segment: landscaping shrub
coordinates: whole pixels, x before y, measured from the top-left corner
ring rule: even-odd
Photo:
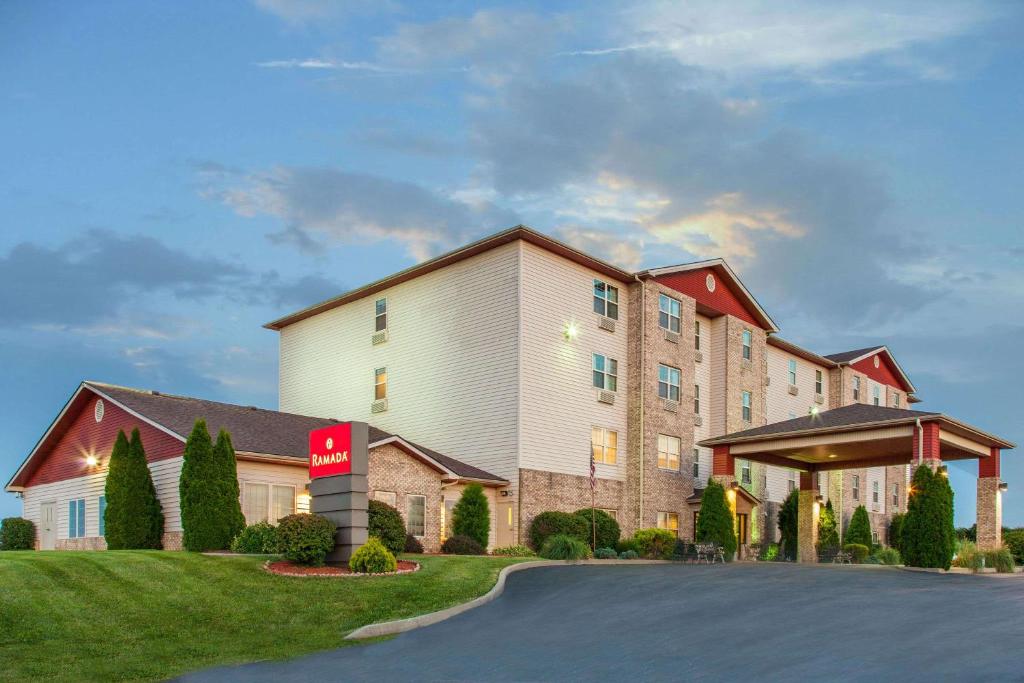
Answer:
[[[949,569],[954,551],[956,535],[953,525],[953,494],[946,477],[939,474],[933,474],[929,466],[922,465],[915,470],[912,481],[913,494],[908,497],[907,512],[901,526],[901,554],[907,566]]]
[[[681,539],[677,539],[675,542],[672,550],[671,559],[676,560],[681,560],[687,557],[689,553],[689,544]]]
[[[488,540],[490,528],[490,517],[489,506],[481,484],[472,483],[466,486],[459,500],[453,508],[453,531],[456,536],[460,535],[467,536],[477,541],[481,546],[486,547]]]
[[[484,547],[474,539],[463,535],[455,535],[445,540],[441,548],[442,553],[448,554],[465,555],[481,555],[485,554]]]
[[[604,548],[598,548],[594,553],[595,559],[618,559],[618,553],[612,548],[602,547]]]
[[[236,461],[229,434],[221,429],[215,448],[204,420],[198,419],[186,442],[179,484],[184,547],[189,551],[226,550],[245,525],[240,506]]]
[[[638,559],[639,556],[637,552],[631,549],[629,549],[624,551],[619,554],[619,559],[626,560],[631,560]]]
[[[35,546],[36,528],[32,521],[19,517],[4,518],[0,524],[0,550],[4,551],[27,550],[33,550]]]
[[[793,561],[797,559],[799,491],[795,489],[788,494],[778,512],[778,528],[780,532],[780,559]]]
[[[976,531],[977,529],[976,524],[969,527],[956,528],[954,531],[955,535],[958,540],[967,540],[972,542],[976,542]]]
[[[958,545],[955,556],[951,562],[951,566],[975,570],[980,569],[983,565],[984,555],[977,547],[973,541],[963,540],[958,543]]]
[[[368,504],[368,535],[378,538],[391,553],[396,554],[402,552],[405,548],[407,532],[403,519],[397,509],[385,503],[375,500],[370,500]]]
[[[158,549],[162,547],[164,520],[162,508],[157,496],[138,429],[134,429],[129,442],[123,431],[119,431],[110,457],[104,491],[106,506],[104,517],[104,534],[108,549]]]
[[[889,547],[891,548],[883,548],[874,553],[874,557],[880,564],[889,565],[898,565],[902,562],[900,554],[897,549]]]
[[[865,562],[869,555],[870,550],[869,546],[858,543],[848,543],[843,546],[843,550],[851,555],[854,563],[860,564]]]
[[[702,495],[701,506],[698,516],[696,531],[696,538],[698,542],[713,542],[723,547],[726,561],[731,561],[737,549],[737,542],[734,518],[725,496],[725,491],[722,485],[710,479]],[[647,555],[641,551],[641,555]]]
[[[424,550],[422,543],[414,536],[410,534],[407,534],[405,539],[404,552],[411,553],[422,554]]]
[[[563,534],[574,536],[587,543],[589,528],[580,517],[573,514],[554,511],[547,511],[539,514],[531,521],[529,532],[529,546],[535,550],[539,550],[550,535]]]
[[[221,529],[221,537],[225,542],[224,547],[228,547],[230,543],[246,526],[246,521],[241,508],[239,483],[237,471],[237,460],[230,434],[221,428],[213,448],[212,455],[213,465],[218,475],[218,487],[221,500],[218,509],[218,518]]]
[[[589,545],[576,537],[564,534],[557,534],[549,537],[545,542],[539,554],[546,559],[561,560],[578,560],[590,558],[592,554]]]
[[[821,510],[819,515],[818,536],[818,549],[819,553],[832,554],[839,548],[840,542],[837,521],[832,504],[830,499]]]
[[[248,526],[232,541],[231,550],[236,553],[253,554],[276,554],[281,552],[279,535],[276,527],[266,522],[260,522]]]
[[[637,530],[634,535],[638,554],[643,557],[651,559],[670,559],[675,546],[676,540],[676,535],[667,529],[653,528]]]
[[[597,509],[593,510],[593,519],[591,507],[578,510],[573,514],[582,519],[586,525],[587,533],[586,541],[594,548],[594,537],[592,526],[596,526],[596,548],[612,548],[619,541],[621,530],[616,520],[610,515],[602,510]]]
[[[843,539],[843,545],[854,544],[862,545],[868,548],[872,547],[872,533],[869,518],[865,506],[861,505],[855,509]]]
[[[634,538],[627,538],[626,539],[622,539],[615,544],[615,550],[621,554],[625,552],[630,551],[634,552],[638,554],[638,547]]]
[[[520,545],[515,545],[513,546],[509,546],[497,548],[491,551],[491,554],[496,556],[519,557],[535,557],[536,553],[528,547]]]
[[[763,546],[759,560],[764,561],[777,561],[779,558],[779,545],[776,543],[770,543],[764,546]]]
[[[397,563],[394,556],[378,538],[370,536],[367,542],[354,553],[349,561],[349,567],[351,571],[359,573],[384,573],[397,571]]]
[[[326,555],[334,548],[335,524],[322,516],[306,513],[300,513],[287,516],[280,520],[278,528],[281,549],[286,559],[296,563],[317,566],[323,566]]]
[[[985,562],[985,566],[994,568],[1000,573],[1013,573],[1015,568],[1014,560],[1010,550],[1004,547],[997,550],[984,551]]]
[[[888,532],[888,540],[891,547],[897,550],[901,549],[902,526],[905,515],[904,513],[894,513],[890,521]]]
[[[1008,529],[1003,532],[1003,542],[1010,551],[1016,564],[1024,564],[1024,529],[1019,528],[1017,529]]]

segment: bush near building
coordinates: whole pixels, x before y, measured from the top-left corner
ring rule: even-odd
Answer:
[[[865,562],[870,553],[870,547],[860,543],[848,543],[843,545],[843,550],[851,555],[853,562],[859,564]]]
[[[895,548],[890,547],[888,548],[882,548],[877,551],[874,556],[878,563],[886,565],[899,565],[902,561],[899,551]]]
[[[322,516],[306,513],[288,515],[279,521],[278,532],[282,551],[286,559],[299,564],[314,566],[322,566],[328,553],[334,548],[335,524]]]
[[[1024,528],[1008,529],[1003,532],[1003,541],[1012,554],[1013,558],[1017,564],[1024,564]]]
[[[613,548],[603,547],[594,551],[594,559],[618,559],[618,554]]]
[[[407,533],[403,552],[410,553],[422,554],[424,550],[422,543],[415,537]]]
[[[642,557],[650,559],[659,559],[666,560],[671,559],[677,539],[674,533],[666,529],[654,528],[636,530],[634,537],[637,553]]]
[[[179,488],[184,548],[191,551],[226,550],[245,525],[240,506],[235,456],[228,432],[220,431],[215,449],[204,419],[196,421],[185,446]]]
[[[536,553],[533,550],[526,546],[518,545],[508,546],[495,548],[491,551],[491,555],[509,557],[535,557]]]
[[[370,535],[367,542],[354,553],[349,561],[349,567],[351,571],[359,573],[371,573],[375,574],[393,572],[397,570],[397,562],[394,556],[383,543],[380,539]]]
[[[556,534],[546,539],[539,554],[543,558],[555,560],[579,560],[591,558],[592,554],[589,545],[576,537],[565,534]]]
[[[123,430],[118,432],[110,457],[104,491],[106,506],[104,514],[104,532],[107,548],[112,550],[133,549],[160,549],[162,545],[164,518],[151,476],[139,430],[133,429],[130,443]]]
[[[394,554],[403,552],[406,544],[407,531],[401,515],[397,509],[383,502],[371,499],[368,504],[368,535],[378,538],[389,551]]]
[[[941,474],[934,474],[927,465],[917,467],[912,479],[912,494],[908,499],[907,512],[901,527],[901,552],[906,566],[949,569],[952,560],[956,536],[952,519],[953,496],[946,477]]]
[[[546,511],[535,516],[531,522],[529,530],[529,546],[538,552],[548,537],[557,534],[564,534],[574,536],[586,542],[590,531],[589,526],[579,517],[573,514],[555,511]]]
[[[232,542],[231,549],[234,553],[249,554],[277,554],[281,552],[279,535],[276,527],[266,522],[259,522],[245,528]]]
[[[897,550],[901,550],[902,526],[905,515],[903,513],[894,513],[889,523],[888,536],[889,546]]]
[[[873,544],[869,517],[865,506],[861,505],[855,509],[843,539],[843,545],[852,544],[858,544],[870,548]]]
[[[32,521],[19,517],[4,518],[0,524],[0,551],[33,550],[35,546],[36,530],[35,525]]]
[[[230,434],[225,430],[221,429],[213,448],[213,461],[218,474],[218,479],[222,504],[222,512],[219,518],[221,526],[221,539],[225,548],[229,547],[230,543],[246,526],[246,521],[241,508],[240,491],[237,469],[237,460]]]
[[[592,549],[599,548],[613,548],[621,536],[621,529],[617,522],[612,516],[600,509],[583,508],[573,513],[583,520],[588,530],[586,540]],[[596,545],[595,547],[593,529],[596,525]]]
[[[486,554],[483,546],[474,539],[468,536],[462,535],[455,535],[445,540],[441,548],[441,552],[445,554],[464,555],[481,555]]]
[[[620,554],[631,551],[633,552],[637,552],[637,544],[634,538],[627,538],[625,539],[620,539],[620,541],[616,543],[615,548]]]
[[[489,506],[483,488],[480,484],[474,483],[466,486],[459,500],[453,508],[453,524],[452,528],[455,535],[463,535],[475,539],[481,546],[487,547],[490,529],[490,515]]]
[[[788,494],[779,510],[777,523],[780,534],[780,554],[782,559],[792,561],[797,560],[798,538],[798,523],[799,491],[795,489]]]
[[[819,515],[818,536],[818,553],[833,554],[839,549],[840,541],[838,530],[837,519],[832,504],[830,499],[821,510]]]
[[[723,547],[726,560],[731,561],[737,549],[737,542],[733,515],[725,497],[725,491],[722,485],[716,481],[710,480],[703,492],[696,528],[696,538],[698,542],[713,542]]]

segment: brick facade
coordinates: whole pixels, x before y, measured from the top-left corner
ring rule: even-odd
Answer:
[[[425,552],[440,552],[441,539],[442,479],[438,471],[391,444],[370,449],[368,483],[372,500],[376,492],[395,493],[395,505],[408,527],[408,496],[413,495],[425,495],[425,533],[421,539]]]
[[[589,477],[526,469],[519,471],[521,496],[519,506],[520,542],[525,543],[528,538],[530,524],[537,514],[547,511],[571,512],[591,506],[591,495]],[[607,479],[597,479],[595,506],[604,509],[614,510],[624,536],[633,534],[636,526],[623,512],[627,505],[627,489],[625,482]],[[685,502],[680,506],[685,509]]]

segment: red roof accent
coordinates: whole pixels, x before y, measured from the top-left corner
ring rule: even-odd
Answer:
[[[913,387],[909,386],[901,379],[900,374],[891,357],[884,349],[878,352],[851,364],[851,368],[880,383],[909,393],[913,391]],[[874,367],[874,357],[880,358],[879,368]]]
[[[682,293],[696,300],[698,313],[711,317],[715,317],[726,314],[732,315],[756,327],[764,329],[763,325],[758,322],[756,312],[746,305],[740,294],[717,272],[712,267],[696,269],[656,276],[655,281]],[[715,288],[713,292],[708,290],[706,281],[709,273],[715,277]]]

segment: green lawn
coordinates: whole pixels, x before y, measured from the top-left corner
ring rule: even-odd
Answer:
[[[491,588],[501,567],[523,560],[494,557],[414,557],[423,564],[418,573],[393,577],[334,579],[305,579],[274,576],[263,571],[261,558],[210,557],[181,552],[139,551],[100,552],[0,552],[0,680],[156,680],[214,665],[287,657],[348,644],[342,636],[362,625],[433,611],[472,599]]]

